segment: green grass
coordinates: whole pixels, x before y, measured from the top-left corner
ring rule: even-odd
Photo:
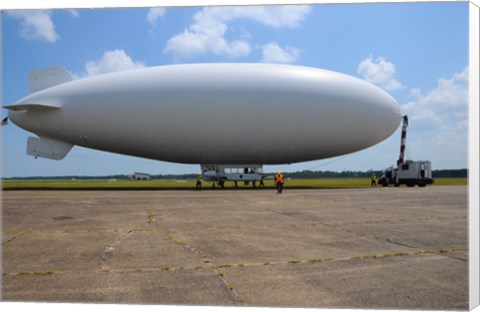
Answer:
[[[468,185],[468,179],[466,178],[434,178],[435,183],[433,185],[441,186],[445,185]]]
[[[2,180],[2,186],[3,190],[193,190],[195,187],[195,180],[162,180],[140,181],[119,180],[115,181],[99,180]],[[285,189],[304,188],[319,188],[323,189],[336,188],[361,188],[370,187],[370,179],[366,178],[333,178],[331,179],[297,179],[287,180],[285,184]],[[426,187],[449,185],[467,185],[468,181],[467,178],[436,178],[434,184]],[[211,190],[211,183],[202,182],[204,190]],[[264,181],[267,188],[274,188],[273,181]],[[251,189],[252,185],[246,186],[239,182],[240,189]],[[233,183],[227,182],[226,189],[234,189]]]
[[[44,189],[73,190],[77,189],[96,190],[94,189],[103,190],[115,189],[122,190],[138,190],[161,189],[191,189],[195,187],[195,182],[193,181],[160,180],[142,181],[118,180],[114,181],[100,180],[2,180],[2,186],[4,190],[40,190]]]

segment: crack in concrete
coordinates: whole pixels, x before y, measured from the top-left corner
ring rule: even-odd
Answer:
[[[286,265],[309,264],[343,261],[366,260],[378,260],[387,258],[408,257],[431,255],[441,255],[463,261],[465,260],[453,256],[453,254],[461,252],[468,252],[468,247],[463,247],[436,249],[432,250],[428,249],[409,252],[399,252],[379,254],[369,254],[349,256],[344,257],[328,258],[296,259],[271,261],[267,262],[257,262],[233,264],[214,264],[211,259],[202,252],[188,245],[184,245],[184,247],[202,256],[203,263],[213,270],[222,281],[236,301],[241,302],[242,298],[238,292],[233,288],[233,284],[225,277],[225,273],[219,269],[227,269],[257,267],[275,265]],[[147,272],[168,271],[172,272],[179,270],[193,270],[204,269],[203,267],[195,266],[180,267],[170,266],[161,266],[163,267],[145,268],[140,271],[137,269],[108,269],[109,273]],[[64,274],[69,273],[66,271],[51,270],[46,272],[53,272],[56,274]],[[3,275],[22,275],[22,272],[8,273],[4,272]],[[116,242],[126,238],[125,236]]]
[[[152,222],[156,221],[156,216],[163,215],[160,213],[154,213],[151,207],[147,207],[145,208],[147,215],[147,225],[151,224]]]
[[[32,232],[38,227],[41,225],[39,224],[40,225],[36,225],[24,231],[19,232],[8,239],[2,242],[2,246],[15,240],[19,237],[27,233]]]
[[[244,304],[244,300],[236,290],[232,282],[231,282],[225,277],[225,273],[219,270],[219,266],[214,264],[212,260],[207,253],[189,245],[185,243],[181,240],[176,238],[171,234],[167,234],[167,239],[173,243],[180,245],[191,253],[201,257],[203,264],[213,271],[215,275],[219,278],[224,285],[232,299],[238,304]],[[179,268],[171,267],[167,267],[172,271],[180,269],[189,269],[183,267]],[[203,267],[196,266],[191,268],[196,270]]]
[[[392,240],[388,238],[385,241],[389,243],[405,247],[415,249],[419,249],[419,247],[414,246],[398,242]]]
[[[432,218],[424,218],[426,219],[402,220],[387,220],[371,221],[357,222],[353,221],[338,223],[323,223],[319,222],[278,224],[265,224],[261,226],[241,225],[227,225],[188,227],[176,229],[187,232],[198,231],[234,230],[266,228],[304,228],[322,226],[326,226],[338,229],[342,229],[349,225],[374,224],[380,224],[384,223],[389,224],[401,223],[436,220]],[[52,233],[65,233],[67,232],[72,234],[79,233],[92,233],[96,232],[100,233],[119,232],[127,232],[129,229],[101,229],[79,230],[35,230],[36,227],[20,233],[30,232],[51,234]],[[151,232],[165,232],[165,229],[145,228],[136,228],[131,230],[135,232],[142,232],[146,231]],[[462,217],[458,217],[456,218],[451,218],[448,220],[465,219]],[[154,217],[164,214],[161,213],[160,213],[150,215]],[[155,218],[149,223],[147,215],[147,225],[156,220]],[[349,232],[354,233],[350,228]],[[276,213],[278,212],[272,211],[270,211]]]
[[[224,273],[219,270],[219,268],[214,265],[212,260],[207,253],[203,251],[189,245],[184,242],[184,241],[174,237],[172,233],[176,233],[177,229],[168,228],[163,230],[167,231],[166,232],[167,240],[171,242],[181,246],[191,253],[199,256],[202,260],[203,264],[213,271],[215,275],[219,278],[225,287],[231,297],[235,303],[245,305],[244,300],[236,290],[232,282],[231,282],[226,278]],[[167,219],[171,221],[175,221],[171,214],[165,213]],[[168,267],[170,272],[170,270],[184,269],[186,268],[176,268]],[[204,267],[195,266],[193,269],[197,270]],[[157,200],[158,205],[161,205],[160,201]]]
[[[103,272],[108,272],[111,270],[110,269],[107,263],[108,259],[108,255],[126,239],[131,235],[133,234],[133,230],[129,230],[127,233],[116,240],[113,243],[106,246],[102,257],[102,265],[101,267]]]

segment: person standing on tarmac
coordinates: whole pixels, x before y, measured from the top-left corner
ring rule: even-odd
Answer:
[[[284,177],[282,173],[278,171],[275,177],[275,181],[277,190],[277,194],[281,194],[283,189],[284,179]]]
[[[201,174],[198,174],[197,177],[196,185],[195,190],[197,191],[201,190],[202,185],[201,184]]]
[[[377,187],[376,178],[376,177],[375,173],[372,173],[371,178],[371,187],[375,186],[376,187]]]

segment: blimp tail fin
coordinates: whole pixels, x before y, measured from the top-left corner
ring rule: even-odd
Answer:
[[[43,69],[32,72],[29,75],[29,91],[32,93],[61,84],[74,80],[72,78],[65,68],[61,66],[52,67]]]
[[[72,144],[63,142],[48,138],[43,137],[37,138],[33,137],[29,137],[27,141],[27,154],[32,156],[46,158],[50,159],[59,160],[63,159],[71,149],[73,146]]]
[[[28,104],[22,103],[24,104],[16,104],[4,106],[2,107],[13,111],[18,111],[34,109],[49,110],[59,109],[60,107],[61,106],[50,104],[46,104],[40,103],[34,104],[32,103]]]

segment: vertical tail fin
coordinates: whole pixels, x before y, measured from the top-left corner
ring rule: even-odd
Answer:
[[[32,93],[57,85],[68,82],[73,80],[69,73],[68,73],[64,67],[60,66],[52,67],[35,71],[29,74],[29,91]]]

